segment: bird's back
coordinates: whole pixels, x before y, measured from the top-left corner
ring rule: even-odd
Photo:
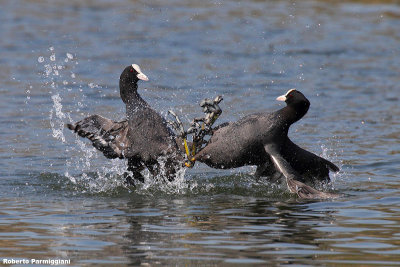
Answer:
[[[246,116],[235,122],[226,123],[216,127],[212,137],[210,140],[210,143],[218,141],[220,142],[224,140],[226,142],[230,142],[235,141],[235,143],[242,143],[245,145],[249,143],[262,142],[262,138],[270,132],[274,125],[272,118],[274,117],[274,113],[254,113]]]
[[[250,163],[255,165],[265,154],[263,148],[263,138],[265,138],[271,130],[273,113],[257,113],[255,114],[248,115],[235,122],[226,123],[216,127],[212,137],[206,147],[197,154],[195,158],[202,162],[214,167],[221,168],[239,167]]]
[[[168,153],[175,152],[177,148],[176,144],[174,141],[175,136],[172,131],[168,128],[166,120],[160,116],[157,112],[147,105],[139,110],[133,111],[127,114],[129,127],[129,139],[131,140],[133,153],[142,156],[146,161],[149,157],[152,159],[156,159],[161,155]]]

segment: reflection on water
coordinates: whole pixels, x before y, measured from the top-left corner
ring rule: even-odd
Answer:
[[[2,206],[2,254],[14,257],[55,257],[72,258],[75,264],[92,263],[122,263],[143,264],[147,263],[176,264],[201,264],[240,263],[244,264],[267,263],[325,264],[329,263],[388,264],[396,262],[398,258],[398,210],[389,208],[399,202],[399,197],[386,198],[378,201],[368,198],[357,200],[326,203],[315,202],[279,201],[270,201],[266,198],[255,199],[250,197],[230,196],[228,201],[225,194],[209,196],[191,196],[151,198],[132,195],[124,205],[121,199],[88,198],[75,201],[68,200],[63,204],[52,204],[50,209],[44,208],[43,202],[17,205],[14,198],[2,204],[14,206],[12,210]],[[375,210],[371,209],[371,205],[380,207]],[[360,259],[355,255],[364,255]]]
[[[218,2],[152,1],[17,1],[5,0],[0,11],[0,79],[2,83],[0,90],[0,186],[0,255],[9,258],[71,259],[72,265],[218,265],[222,264],[263,265],[398,265],[400,250],[400,184],[398,179],[400,118],[398,87],[400,83],[400,7],[396,1],[350,1],[343,3],[332,1],[228,1]],[[325,189],[342,193],[344,197],[331,201],[301,201],[288,194],[283,187],[254,179],[252,167],[229,170],[213,170],[201,164],[186,172],[184,178],[167,185],[150,181],[136,188],[125,188],[121,176],[126,166],[122,160],[107,160],[85,141],[66,131],[63,124],[96,113],[117,120],[123,118],[124,110],[117,88],[119,75],[124,66],[138,62],[151,81],[140,85],[141,95],[162,114],[172,108],[188,122],[202,112],[196,104],[203,98],[224,95],[222,123],[256,111],[279,109],[275,97],[295,86],[311,100],[310,112],[292,128],[290,135],[296,143],[337,163],[342,170]]]

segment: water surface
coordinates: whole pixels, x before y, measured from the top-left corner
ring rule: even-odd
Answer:
[[[394,1],[348,1],[339,4],[333,1],[233,1],[188,3],[184,1],[18,1],[4,0],[0,12],[0,98],[0,237],[0,254],[2,258],[71,259],[71,266],[110,265],[290,265],[371,265],[386,266],[397,265],[400,260],[400,184],[399,180],[400,150],[399,93],[400,75],[400,6]],[[86,142],[63,128],[64,124],[94,113],[117,120],[123,118],[124,110],[117,87],[119,76],[124,66],[138,63],[151,81],[140,84],[141,95],[163,115],[171,108],[182,116],[185,123],[202,113],[197,104],[205,97],[224,95],[222,123],[258,111],[276,110],[283,105],[273,99],[292,88],[297,88],[310,99],[311,107],[307,115],[291,128],[290,136],[297,144],[327,158],[341,167],[341,172],[333,176],[332,182],[323,189],[344,194],[340,199],[327,201],[302,201],[286,192],[285,188],[253,179],[254,167],[220,171],[198,164],[173,183],[167,185],[149,181],[135,190],[124,187],[121,176],[126,165],[123,161],[106,159]]]

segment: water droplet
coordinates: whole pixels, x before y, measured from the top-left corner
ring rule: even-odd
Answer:
[[[40,56],[39,58],[38,56],[38,62],[40,63],[44,62],[44,57]]]
[[[76,77],[74,73],[72,73],[71,76],[71,78],[75,78]]]
[[[50,48],[49,46],[49,50],[52,51],[54,50],[54,47],[51,46]]]
[[[52,61],[55,61],[56,59],[55,53],[54,55],[53,53],[50,57],[51,62]]]
[[[45,66],[45,70],[46,76],[50,75],[50,74],[52,71],[52,67],[48,64],[46,65]]]
[[[70,53],[66,53],[67,58],[72,60],[74,58],[72,54]]]

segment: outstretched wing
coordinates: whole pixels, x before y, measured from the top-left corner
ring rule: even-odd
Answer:
[[[82,137],[87,138],[91,141],[93,146],[104,154],[108,158],[123,158],[126,153],[127,149],[131,148],[131,143],[128,138],[128,123],[126,120],[118,122],[116,122],[98,115],[92,115],[74,124],[67,124],[67,127],[75,132]]]

